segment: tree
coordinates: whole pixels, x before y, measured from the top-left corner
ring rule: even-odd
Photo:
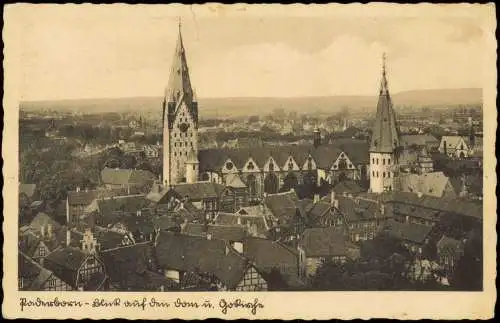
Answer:
[[[268,290],[271,291],[276,291],[285,290],[289,288],[289,287],[286,281],[280,272],[278,268],[274,267],[275,268],[272,268],[270,272],[264,277],[268,285]]]
[[[464,252],[462,256],[458,261],[455,269],[452,275],[451,284],[454,289],[475,291],[482,290],[483,273],[483,253],[482,232],[479,230],[472,230],[469,237],[464,246]]]
[[[310,284],[313,290],[340,290],[344,289],[344,273],[346,273],[345,269],[342,264],[335,263],[331,261],[326,261],[321,264],[318,267],[315,274],[312,276]]]

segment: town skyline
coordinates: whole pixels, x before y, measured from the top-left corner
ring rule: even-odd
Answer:
[[[178,17],[181,17],[188,64],[194,88],[199,98],[246,97],[306,97],[323,96],[376,95],[379,87],[382,53],[387,52],[387,67],[390,80],[389,87],[393,93],[424,89],[481,88],[482,82],[481,44],[484,40],[480,17],[472,15],[465,17],[390,18],[383,21],[369,17],[348,18],[344,17],[285,17],[251,16],[221,19],[217,17],[163,10],[136,12],[125,9],[114,13],[114,20],[106,19],[108,10],[113,10],[112,6],[88,11],[69,8],[45,7],[24,15],[25,26],[19,30],[25,40],[18,49],[27,62],[22,68],[20,97],[24,101],[151,96],[160,96],[167,82],[178,26]],[[79,19],[82,25],[74,26],[73,19]],[[44,17],[61,17],[61,19],[40,19]],[[453,77],[448,74],[449,70],[454,70]]]

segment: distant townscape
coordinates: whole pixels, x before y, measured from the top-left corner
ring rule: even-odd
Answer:
[[[385,56],[382,62],[380,87],[375,100],[342,100],[311,105],[307,98],[295,100],[295,109],[286,109],[276,100],[226,99],[224,113],[203,113],[204,101],[198,99],[192,85],[180,28],[166,91],[153,111],[131,101],[124,109],[61,108],[64,104],[23,103],[20,107],[19,128],[19,232],[18,290],[41,291],[298,291],[347,290],[482,290],[483,248],[482,242],[483,196],[483,113],[479,89],[466,89],[467,95],[448,96],[439,103],[427,103],[424,96],[401,105],[391,96]],[[271,102],[275,105],[261,106],[261,102]]]

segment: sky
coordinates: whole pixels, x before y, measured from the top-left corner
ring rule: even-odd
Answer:
[[[327,9],[303,7],[299,10],[284,6],[261,11],[243,7],[226,10],[220,7],[178,6],[118,6],[38,5],[19,10],[10,17],[16,21],[16,41],[12,43],[16,50],[18,62],[19,92],[22,100],[40,100],[115,97],[161,96],[167,81],[177,38],[179,16],[182,22],[182,31],[192,83],[199,97],[283,97],[349,95],[377,95],[379,86],[383,51],[387,56],[387,72],[391,91],[398,92],[407,90],[481,87],[485,41],[484,20],[481,12],[469,11],[398,10],[362,10],[358,12],[340,6]]]

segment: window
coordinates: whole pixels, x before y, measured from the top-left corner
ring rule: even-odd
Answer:
[[[49,286],[50,288],[54,288],[56,284],[56,280],[54,279],[50,279],[49,282]]]
[[[372,176],[375,177],[375,171],[372,171]]]
[[[178,153],[174,152],[174,156],[177,156],[177,154]]]
[[[383,165],[385,165],[385,158],[382,159]]]
[[[288,164],[288,169],[291,170],[293,169],[293,162],[290,160]]]
[[[39,248],[39,255],[40,257],[44,257],[46,256],[46,252],[45,247],[43,247],[43,246]]]
[[[377,166],[379,163],[379,159],[377,157],[376,162]]]
[[[390,157],[389,159],[388,157],[388,165],[390,165],[391,161]]]
[[[226,169],[231,170],[233,167],[233,163],[231,162],[227,162],[225,166],[226,166]]]
[[[196,169],[195,165],[192,165],[192,169],[195,170]]]
[[[269,164],[269,171],[273,171],[274,169],[274,164],[271,160]]]
[[[387,177],[386,176],[386,173],[384,171],[383,173],[383,178]]]
[[[375,160],[376,159],[372,158],[372,164],[375,164]]]
[[[253,162],[250,161],[248,164],[247,169],[249,170],[253,170],[254,169],[254,165]]]
[[[18,280],[18,289],[22,289],[23,287],[23,277],[20,277]]]
[[[377,179],[379,176],[379,172],[377,170],[376,175]]]

